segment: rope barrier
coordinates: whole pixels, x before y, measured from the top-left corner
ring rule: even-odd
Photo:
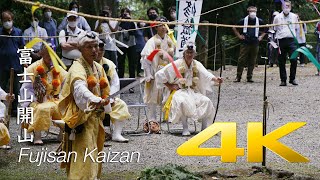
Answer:
[[[235,27],[236,28],[243,28],[246,26],[238,25],[221,24],[215,23],[194,23],[172,22],[159,22],[143,20],[131,19],[114,18],[97,16],[81,13],[73,13],[84,17],[96,19],[101,20],[107,20],[123,22],[142,22],[151,24],[155,23],[159,25],[167,24],[172,25],[190,25],[207,26],[220,27],[231,28]],[[49,9],[65,13],[70,13],[70,11],[52,6],[40,3],[33,2],[22,0],[13,0],[16,2],[25,4],[30,5],[39,5],[40,8],[49,8]],[[257,25],[249,25],[245,27],[252,28],[266,28],[285,25],[287,25],[290,23],[286,23],[284,24],[270,24],[255,26]],[[199,16],[213,12],[218,10],[238,4],[247,0],[242,0],[222,7],[217,8],[201,14]],[[108,35],[113,34],[138,30],[143,29],[150,28],[150,26],[146,27],[138,28],[135,29],[123,30],[115,32],[107,33],[102,33],[99,35]],[[320,20],[320,19],[313,19],[315,20],[302,21],[295,23],[291,23],[292,24],[301,24],[306,23],[306,24],[319,22]],[[19,37],[30,38],[39,37],[37,36],[16,36],[4,35],[0,35],[0,37]],[[45,37],[41,37],[44,38],[52,38],[63,37],[61,36],[49,36]],[[73,37],[71,36],[64,36],[67,37]]]
[[[93,15],[90,15],[82,13],[73,13],[81,16],[100,20],[108,20],[124,22],[142,22],[151,24],[154,23],[160,24],[177,25],[189,25],[208,26],[232,28],[234,27],[237,28],[243,28],[246,26],[242,25],[233,25],[227,24],[207,23],[194,23],[174,22],[159,22],[143,20],[131,19],[114,18],[97,16]],[[256,27],[264,28],[277,26],[288,25],[289,23],[286,23],[282,24],[270,24],[255,26],[257,25],[249,25],[245,27],[252,28],[258,28]],[[44,4],[40,4],[39,6],[49,8],[58,11],[66,13],[70,13],[70,11],[55,7]],[[291,23],[292,24],[314,23],[320,21],[320,19],[313,19],[315,20],[302,21],[294,23]],[[20,0],[15,0],[13,1],[18,2],[30,5],[38,5],[37,3],[28,1]],[[135,30],[137,29],[133,29],[131,30]]]

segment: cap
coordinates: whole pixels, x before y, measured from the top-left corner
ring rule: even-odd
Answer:
[[[183,52],[187,50],[194,50],[196,53],[196,46],[194,42],[192,41],[188,41],[183,47]]]
[[[78,43],[80,47],[84,45],[85,43],[90,42],[97,42],[97,44],[99,40],[98,35],[96,32],[91,31],[87,32],[85,31],[83,32],[78,35],[78,39],[79,39]]]
[[[67,13],[67,18],[71,16],[78,17],[77,12],[72,10]]]

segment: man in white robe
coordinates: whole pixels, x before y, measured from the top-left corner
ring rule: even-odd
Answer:
[[[147,42],[141,53],[141,63],[143,66],[145,74],[144,75],[146,79],[145,87],[144,92],[144,96],[143,100],[148,106],[148,111],[149,109],[148,116],[149,120],[155,121],[156,117],[156,106],[161,103],[163,91],[162,89],[158,89],[154,81],[155,73],[161,69],[169,63],[169,59],[163,52],[159,52],[152,60],[148,60],[147,58],[153,51],[157,49],[162,49],[160,50],[165,51],[171,56],[173,56],[174,48],[174,44],[170,38],[167,34],[167,29],[164,25],[160,25],[155,27],[157,31],[157,34],[147,41]],[[160,17],[155,20],[163,22],[167,22],[167,19],[164,17]]]
[[[112,141],[121,142],[128,142],[129,140],[125,138],[121,135],[126,120],[128,120],[131,116],[128,110],[127,104],[122,100],[118,97],[110,99],[110,103],[112,108],[112,110],[109,114],[111,119],[111,121],[114,126],[114,128],[112,134]],[[110,86],[110,95],[114,94],[115,93],[120,90],[120,81],[118,75],[116,71],[116,66],[111,60],[104,58],[105,51],[104,48],[105,44],[101,41],[99,41],[99,46],[98,57],[96,61],[97,62],[101,65],[102,65],[109,80]]]
[[[206,91],[211,91],[211,85],[210,80],[220,84],[222,81],[222,77],[216,77],[212,74],[198,61],[194,59],[196,48],[194,42],[188,42],[183,49],[183,59],[179,59],[174,62],[178,69],[182,77],[181,79],[177,78],[177,72],[175,72],[172,64],[169,64],[156,73],[156,84],[158,88],[168,88],[172,93],[164,95],[165,106],[169,105],[167,109],[169,112],[168,122],[177,122],[182,121],[183,127],[183,131],[182,136],[191,135],[188,129],[187,118],[189,118],[194,121],[202,121],[202,130],[208,127],[209,123],[212,123],[214,116],[214,108],[210,99],[205,95]]]

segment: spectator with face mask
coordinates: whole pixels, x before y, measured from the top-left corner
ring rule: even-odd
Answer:
[[[46,41],[47,41],[47,39],[48,35],[46,30],[38,25],[39,23],[39,19],[37,15],[34,15],[34,16],[33,20],[30,16],[30,27],[25,30],[23,34],[23,36],[30,36],[28,37],[24,37],[26,44],[32,40],[36,37],[38,37]],[[40,51],[42,44],[40,41],[39,43],[35,44],[32,48],[34,49],[34,53],[38,53]],[[39,60],[42,57],[34,56],[33,57],[33,61]]]
[[[259,42],[264,38],[265,34],[265,30],[262,28],[250,28],[246,27],[246,26],[251,25],[255,26],[264,25],[264,24],[263,20],[257,17],[257,8],[253,6],[251,6],[247,8],[248,15],[237,23],[237,25],[241,25],[245,27],[239,32],[237,28],[234,27],[232,28],[235,34],[240,40],[241,43],[240,48],[240,54],[239,56],[237,70],[237,74],[236,78],[234,82],[240,82],[244,68],[247,64],[248,69],[247,74],[247,82],[251,83],[255,81],[252,80],[253,72],[253,71],[258,54],[259,50]]]
[[[2,27],[0,27],[0,35],[5,35],[10,37],[0,37],[0,86],[3,90],[8,91],[10,75],[10,69],[12,68],[14,69],[14,73],[13,94],[18,95],[20,87],[19,79],[21,78],[16,75],[22,73],[22,67],[19,60],[19,55],[17,52],[19,48],[24,48],[25,42],[23,38],[18,36],[22,36],[22,31],[18,28],[13,26],[14,20],[14,14],[10,11],[3,11],[1,14]],[[16,97],[12,105],[12,110],[11,114],[14,118],[17,114],[18,97]]]
[[[85,30],[86,31],[91,31],[91,28],[88,23],[86,19],[82,16],[77,16],[77,26],[81,29]],[[78,14],[79,10],[79,4],[77,2],[73,1],[69,4],[69,8],[70,12],[71,10],[77,12]],[[60,25],[58,27],[58,32],[59,32],[67,27],[68,21],[67,22],[67,17],[65,17],[62,21]]]
[[[144,47],[146,42],[145,43],[144,36],[144,29],[138,29],[136,32],[135,36],[136,40],[136,66],[136,72],[138,77],[142,77],[143,76],[141,68],[141,63],[140,61],[141,57],[141,53]],[[142,22],[138,22],[140,23],[137,23],[137,28],[141,28],[145,27],[146,23]],[[140,20],[143,20],[141,17]]]
[[[177,20],[176,17],[176,6],[171,6],[171,8],[170,6],[168,10],[170,17],[168,19],[169,21],[174,22]],[[175,29],[176,26],[174,25],[169,25],[170,30],[171,29]]]
[[[104,45],[105,50],[104,57],[110,60],[118,67],[117,56],[117,51],[115,42],[112,42],[113,39],[115,39],[115,34],[110,34],[108,33],[116,32],[118,29],[119,25],[118,21],[101,20],[97,20],[95,24],[95,31],[99,33],[99,38],[105,42],[105,47]],[[108,6],[105,6],[104,9],[100,15],[100,16],[107,17],[111,17],[112,13],[112,12]]]
[[[57,22],[56,20],[52,18],[52,13],[50,9],[48,8],[44,8],[42,12],[43,12],[43,19],[39,22],[39,26],[43,28],[47,31],[48,36],[57,36]],[[56,48],[58,45],[58,39],[54,37],[51,37],[51,38],[47,40],[52,44],[54,50],[56,50]]]
[[[277,46],[275,46],[277,41],[275,37],[275,34],[274,27],[270,27],[269,29],[268,36],[268,42],[269,40],[268,47],[268,51],[269,67],[273,67],[274,64],[277,64],[278,66],[278,52],[279,50]],[[272,24],[275,16],[279,14],[279,12],[275,11],[274,11],[272,15],[272,17],[270,21],[270,24]]]
[[[285,25],[275,26],[276,35],[276,39],[278,39],[278,43],[280,50],[279,59],[278,57],[279,65],[280,77],[281,81],[280,86],[287,86],[287,79],[286,66],[287,54],[290,57],[293,52],[297,49],[297,45],[295,44],[294,37],[296,37],[296,29],[297,31],[299,25],[297,24],[293,24],[298,22],[298,19],[296,14],[290,12],[291,10],[291,2],[286,0],[282,7],[282,12],[274,18],[273,24],[282,24],[293,23],[288,26],[289,25]],[[298,85],[298,84],[295,79],[296,78],[297,60],[295,59],[290,59],[290,73],[289,82],[293,85]]]
[[[69,11],[71,12],[67,13],[67,18],[68,24],[66,29],[60,31],[59,36],[59,42],[61,46],[62,50],[62,60],[67,67],[70,67],[75,59],[79,58],[81,55],[81,53],[78,48],[78,35],[85,31],[77,27],[77,16],[75,11]]]
[[[299,47],[305,47],[306,45],[306,41],[307,27],[305,23],[302,24],[298,24],[297,33],[296,31],[297,35],[297,37],[296,35],[299,45]],[[300,53],[299,54],[300,66],[303,67],[305,66],[305,58],[304,54]],[[296,14],[299,22],[301,21],[299,14]]]
[[[146,24],[146,27],[150,27],[144,30],[144,36],[145,42],[146,42],[155,35],[157,34],[156,29],[153,27],[151,27],[151,24]],[[150,7],[147,11],[147,15],[150,21],[155,21],[159,15],[159,12],[157,8],[155,7]]]
[[[122,32],[118,33],[117,32],[118,40],[130,47],[127,48],[120,45],[118,45],[119,49],[125,54],[122,54],[118,52],[118,72],[119,78],[123,78],[124,77],[126,56],[128,57],[129,65],[129,77],[131,78],[135,78],[135,73],[136,53],[136,41],[135,37],[136,31],[132,31],[132,29],[136,29],[136,24],[132,22],[124,22],[126,21],[120,22],[118,30]],[[125,8],[121,9],[121,14],[120,18],[125,19],[131,19],[131,12],[128,8]],[[128,30],[130,31],[125,31]]]

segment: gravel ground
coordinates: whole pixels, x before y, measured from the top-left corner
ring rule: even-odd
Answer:
[[[270,151],[267,151],[267,166],[272,168],[288,170],[299,174],[310,175],[316,177],[320,177],[320,147],[319,114],[320,98],[319,94],[320,86],[320,77],[314,76],[316,70],[313,65],[309,64],[304,67],[298,67],[297,74],[298,87],[290,84],[286,87],[280,87],[279,72],[278,67],[268,68],[267,87],[267,93],[269,102],[273,105],[274,111],[270,110],[267,132],[270,132],[284,125],[289,122],[305,122],[308,124],[280,140],[285,144],[309,159],[310,163],[290,163],[284,160]],[[141,156],[139,162],[123,163],[104,163],[103,168],[103,172],[107,174],[112,173],[140,171],[145,168],[171,163],[175,164],[184,165],[194,171],[210,170],[217,169],[225,169],[230,170],[242,168],[249,168],[254,165],[261,165],[257,163],[247,163],[246,156],[238,157],[238,163],[221,163],[220,157],[182,157],[176,154],[177,147],[192,137],[182,137],[178,135],[168,134],[166,124],[161,124],[164,131],[160,134],[155,134],[140,136],[130,136],[126,135],[131,141],[126,144],[118,143],[107,141],[110,147],[106,147],[105,151],[110,151],[114,152],[119,151],[140,152]],[[221,89],[221,100],[217,118],[217,122],[237,122],[238,131],[237,133],[238,147],[246,148],[246,127],[248,122],[262,122],[263,95],[263,78],[264,66],[259,66],[254,71],[254,83],[248,83],[244,81],[239,83],[232,83],[236,73],[236,67],[232,66],[227,66],[223,74],[225,81]],[[47,177],[66,177],[63,170],[59,170],[59,163],[44,163],[39,167],[34,163],[29,163],[24,160],[23,167],[18,162],[19,152],[21,147],[29,147],[32,151],[36,151],[46,147],[49,151],[54,151],[58,147],[58,143],[47,142],[44,146],[40,147],[31,145],[26,143],[17,143],[17,135],[19,131],[18,125],[14,125],[13,118],[10,131],[12,138],[12,149],[5,151],[0,149],[0,174],[4,174],[0,178],[10,179],[21,172],[27,172],[27,168],[32,169],[30,179],[36,179],[42,176]],[[126,123],[126,128],[135,130],[137,118],[137,109],[130,109],[134,118]],[[138,93],[133,94],[124,94],[123,99],[128,102],[138,99]],[[205,146],[219,146],[220,141],[218,136],[205,143]],[[210,96],[216,105],[217,92],[212,93]],[[141,112],[142,121],[146,118]],[[190,122],[190,129],[193,129],[193,123]],[[201,125],[197,123],[197,129],[199,130]],[[182,127],[179,125],[170,125],[173,127]],[[242,79],[245,79],[245,71]],[[142,130],[142,122],[139,129]],[[218,71],[213,73],[217,75]]]

